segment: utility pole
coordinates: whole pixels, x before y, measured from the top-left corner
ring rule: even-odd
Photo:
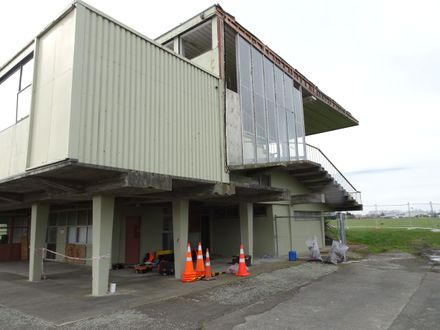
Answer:
[[[409,201],[407,204],[408,208],[408,217],[411,217],[410,205]]]
[[[429,203],[430,204],[431,218],[434,214],[432,202],[431,200]]]

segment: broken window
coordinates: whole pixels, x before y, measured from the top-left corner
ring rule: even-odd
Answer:
[[[271,61],[264,57],[264,71],[265,93],[265,98],[267,117],[268,146],[269,157],[269,161],[279,161],[278,139],[277,116],[275,102],[274,75],[274,65]]]
[[[225,24],[224,33],[224,52],[225,70],[225,74],[226,88],[235,92],[238,92],[237,85],[236,50],[236,32],[232,28]]]
[[[243,39],[239,37],[238,52],[240,80],[240,101],[242,117],[243,137],[243,153],[244,163],[255,163],[256,156],[255,141],[255,121],[254,114],[252,82],[251,69],[251,46]]]
[[[242,125],[243,164],[296,160],[305,156],[304,118],[303,113],[301,92],[294,84],[294,80],[242,37],[238,36],[237,41],[238,79]]]
[[[183,34],[180,38],[180,43],[181,49],[180,51],[181,55],[189,59],[195,58],[203,54],[212,49],[212,26],[211,20],[209,20],[189,31]]]
[[[297,139],[297,144],[298,156],[300,159],[305,157],[305,133],[304,120],[303,107],[302,94],[299,85],[297,89],[296,85],[294,88],[294,107],[296,127]]]
[[[14,124],[29,115],[31,103],[31,88],[33,73],[33,62],[32,58],[33,54],[30,54],[20,63],[2,77],[0,77],[0,98],[1,102],[0,115],[0,131]]]

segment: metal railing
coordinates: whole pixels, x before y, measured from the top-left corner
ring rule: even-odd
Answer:
[[[349,181],[336,167],[329,159],[320,149],[306,143],[306,159],[312,162],[319,164],[323,167],[344,190],[348,192],[351,197],[359,204],[362,204],[361,194]]]

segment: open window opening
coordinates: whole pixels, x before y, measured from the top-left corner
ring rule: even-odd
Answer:
[[[171,50],[172,51],[174,51],[174,39],[171,39],[171,40],[164,44],[162,45],[165,47]]]
[[[193,59],[207,52],[212,49],[212,25],[211,20],[209,20],[189,31],[184,34],[180,37],[181,55],[189,59]]]
[[[237,78],[236,55],[236,33],[229,25],[225,24],[224,29],[224,52],[225,68],[225,72],[226,88],[234,92],[238,92],[237,85]]]

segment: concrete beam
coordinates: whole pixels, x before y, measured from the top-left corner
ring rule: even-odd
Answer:
[[[172,190],[172,180],[170,176],[163,175],[157,174],[140,172],[136,171],[130,171],[109,179],[104,180],[95,184],[87,186],[86,189],[87,192],[95,192],[106,191],[114,189],[129,188],[156,189],[161,190]]]
[[[253,255],[253,203],[240,203],[239,207],[240,225],[240,230],[241,242],[244,246],[245,254]]]
[[[14,193],[0,192],[0,200],[7,202],[13,202],[11,203],[22,202],[23,200],[23,195],[18,193]]]
[[[31,212],[30,240],[30,247],[29,270],[29,281],[37,281],[41,280],[42,272],[42,251],[41,249],[45,247],[46,234],[49,215],[49,205],[47,204],[37,203],[32,205]]]
[[[114,196],[109,196],[98,195],[93,197],[93,242],[92,253],[93,257],[92,266],[92,296],[101,296],[107,293],[109,281],[109,271],[111,264],[111,258],[112,236],[114,217]]]
[[[232,196],[236,193],[234,184],[218,183],[208,184],[202,184],[194,186],[176,188],[169,192],[151,193],[145,196],[150,199],[160,199],[164,200],[169,199],[181,199],[194,200],[215,198],[221,196]]]
[[[304,204],[313,204],[311,203],[320,204],[325,203],[325,195],[321,193],[308,193],[310,194],[292,195],[291,198],[291,205]]]
[[[172,201],[173,234],[174,248],[174,260],[175,278],[179,280],[184,269],[186,257],[187,250],[188,236],[188,226],[189,208],[189,204],[188,200],[182,200],[181,199]]]

